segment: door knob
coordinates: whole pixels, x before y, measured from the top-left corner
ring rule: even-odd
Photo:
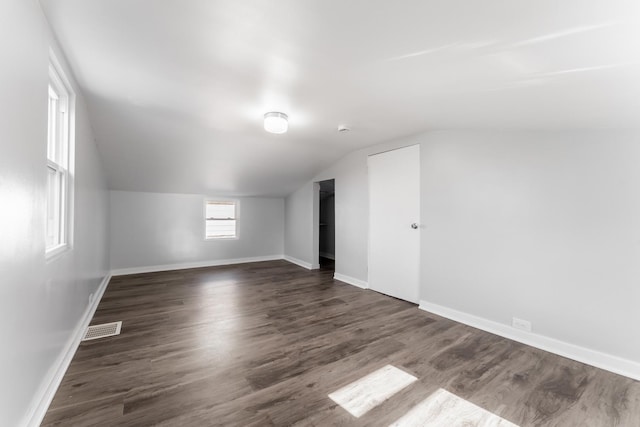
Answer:
[[[418,227],[419,227],[417,223],[412,223],[411,226],[412,229],[418,229]]]

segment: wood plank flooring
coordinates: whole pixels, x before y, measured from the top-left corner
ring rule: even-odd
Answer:
[[[419,310],[415,305],[333,280],[331,270],[311,272],[283,261],[113,277],[91,324],[123,320],[121,335],[81,344],[45,418],[43,426],[87,426],[335,426],[436,425],[446,415],[448,425],[587,426],[640,426],[640,383],[636,381],[495,336]],[[418,379],[357,418],[327,396],[388,365],[414,376]],[[459,411],[456,416],[441,413],[444,407]],[[438,408],[433,415],[421,408]],[[476,412],[486,418],[473,419]],[[494,419],[502,422],[480,424]]]

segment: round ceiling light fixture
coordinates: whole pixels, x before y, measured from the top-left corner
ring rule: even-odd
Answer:
[[[288,116],[281,112],[269,112],[264,115],[264,129],[268,132],[278,134],[286,133],[288,129]]]

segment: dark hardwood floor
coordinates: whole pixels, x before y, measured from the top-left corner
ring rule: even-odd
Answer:
[[[169,426],[248,426],[331,425],[388,426],[439,391],[451,392],[460,405],[474,405],[519,426],[640,426],[640,383],[636,381],[545,352],[421,311],[414,305],[332,280],[332,270],[308,271],[283,261],[113,277],[91,324],[123,320],[122,333],[118,336],[81,344],[42,424],[46,426],[142,426],[158,424]],[[414,376],[418,379],[357,419],[327,395],[389,364]],[[508,425],[475,422],[466,425]],[[420,416],[438,417],[423,410]],[[463,411],[458,422],[471,414]],[[450,422],[442,426],[463,425]]]

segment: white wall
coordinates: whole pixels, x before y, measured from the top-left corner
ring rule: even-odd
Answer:
[[[313,215],[315,211],[313,202],[314,188],[313,183],[335,178],[335,272],[340,275],[366,282],[367,278],[368,238],[368,200],[367,155],[381,151],[393,146],[403,144],[395,142],[357,151],[345,157],[328,169],[320,173],[309,182],[286,198],[285,203],[286,216],[285,225],[285,255],[299,259],[303,263],[311,265],[318,262],[313,250],[312,240],[314,227]]]
[[[238,221],[238,239],[220,240],[204,240],[204,196],[200,195],[111,191],[111,268],[117,270],[168,265],[201,263],[248,258],[282,256],[284,252],[284,200],[280,198],[239,198]]]
[[[0,202],[0,301],[2,348],[0,359],[0,425],[17,426],[28,422],[58,367],[60,361],[88,307],[89,295],[96,291],[108,270],[108,193],[83,99],[77,87],[73,84],[76,95],[75,217],[73,249],[49,262],[45,262],[45,205],[47,150],[47,100],[49,49],[53,41],[37,1],[9,0],[0,5],[0,53],[3,65],[0,69]],[[65,67],[67,77],[72,78],[70,71]],[[61,53],[57,52],[58,59],[63,60]]]
[[[314,189],[313,182],[310,182],[288,196],[285,200],[285,238],[284,251],[287,256],[306,263],[310,266],[318,261],[314,259],[313,250],[313,243]]]
[[[639,133],[610,132],[449,132],[428,133],[352,153],[312,180],[336,179],[336,273],[367,282],[368,199],[366,158],[368,154],[417,143],[421,143],[421,221],[423,226],[421,245],[421,299],[506,325],[514,316],[532,321],[534,333],[640,363],[640,342],[636,338],[636,325],[640,323],[640,286],[640,160]],[[309,183],[287,199],[287,218],[296,218],[296,223],[286,225],[287,241],[296,241],[298,253],[303,257],[309,219],[304,219],[310,209],[300,201],[308,201]]]
[[[422,299],[508,325],[514,316],[531,321],[535,333],[640,362],[640,342],[637,338],[637,326],[640,322],[640,194],[640,134],[610,133],[567,133],[506,134],[488,133],[437,133],[429,136],[423,145],[422,178],[422,220],[427,228],[422,235]]]

